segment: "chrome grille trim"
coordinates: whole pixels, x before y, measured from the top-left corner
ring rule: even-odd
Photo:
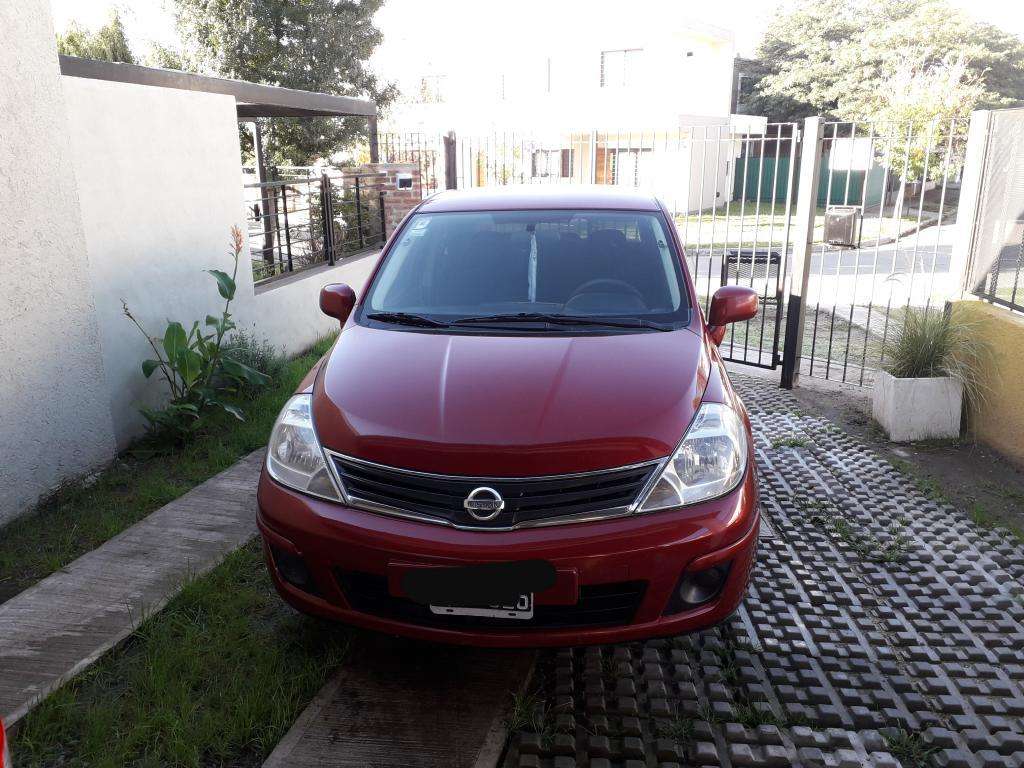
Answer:
[[[347,505],[364,511],[461,530],[495,532],[503,532],[532,528],[597,521],[624,517],[634,514],[638,505],[657,481],[669,457],[649,461],[584,472],[549,475],[507,477],[454,475],[425,472],[386,465],[324,449],[328,465]],[[517,522],[511,525],[480,525],[464,524],[397,506],[363,498],[349,491],[337,464],[337,460],[367,467],[378,471],[442,481],[476,484],[520,482],[547,482],[585,478],[649,468],[649,473],[628,505],[620,505],[571,514]]]

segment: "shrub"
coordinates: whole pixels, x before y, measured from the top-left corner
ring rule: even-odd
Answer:
[[[950,377],[961,382],[968,402],[977,405],[985,399],[987,389],[984,380],[985,367],[989,359],[990,349],[975,324],[951,314],[908,308],[904,314],[903,322],[884,349],[884,369],[897,378],[917,378]]]
[[[267,375],[226,353],[225,342],[227,334],[236,328],[229,310],[235,295],[238,262],[245,241],[239,227],[232,227],[231,254],[233,258],[233,271],[230,276],[220,269],[206,270],[215,279],[219,292],[225,303],[220,316],[207,314],[204,325],[212,331],[205,333],[197,320],[187,333],[182,323],[169,320],[162,337],[150,336],[122,299],[124,313],[146,338],[156,356],[142,362],[142,373],[148,378],[159,371],[169,387],[170,403],[162,409],[141,408],[141,412],[153,430],[170,432],[180,438],[195,428],[204,410],[217,407],[244,421],[244,415],[239,407],[224,398],[244,385],[264,386],[270,381]]]
[[[240,328],[233,333],[224,349],[224,354],[236,361],[245,365],[265,375],[272,381],[278,380],[287,364],[287,358],[265,339],[257,338],[255,334]]]

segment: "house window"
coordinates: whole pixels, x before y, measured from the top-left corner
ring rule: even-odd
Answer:
[[[609,175],[612,184],[633,187],[641,187],[649,184],[652,177],[651,161],[653,157],[650,149],[611,149],[608,156]]]
[[[636,48],[605,51],[601,51],[600,87],[621,87],[634,85],[637,80],[640,57],[643,49]]]
[[[573,170],[573,149],[557,149],[555,150],[534,150],[532,158],[532,177],[537,178],[571,178]]]

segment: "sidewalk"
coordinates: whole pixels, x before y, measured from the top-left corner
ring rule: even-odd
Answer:
[[[213,569],[229,552],[255,537],[256,484],[265,451],[259,450],[145,518],[108,542],[0,606],[0,717],[8,726],[21,718],[40,700],[89,665],[132,632],[144,620],[177,593],[186,579]]]

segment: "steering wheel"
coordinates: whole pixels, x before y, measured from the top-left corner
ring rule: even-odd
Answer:
[[[598,278],[587,281],[576,288],[565,303],[570,303],[576,296],[589,293],[618,293],[630,295],[641,301],[646,306],[643,295],[636,287],[622,280],[609,278]]]

